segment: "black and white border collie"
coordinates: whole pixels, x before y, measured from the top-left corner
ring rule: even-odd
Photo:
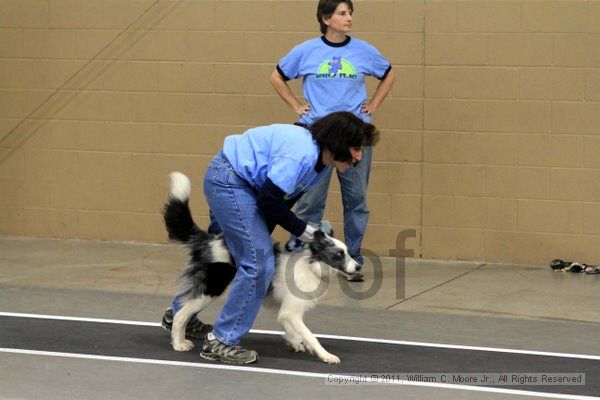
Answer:
[[[321,360],[328,363],[340,363],[340,359],[323,348],[312,332],[308,329],[303,320],[304,313],[316,306],[318,300],[325,295],[332,271],[347,276],[351,275],[357,271],[357,264],[349,255],[345,244],[319,230],[314,234],[315,240],[308,248],[300,252],[280,251],[277,245],[274,246],[276,267],[274,276],[268,291],[264,304],[276,310],[285,332],[284,338],[292,349],[297,352],[309,351],[314,354]],[[171,343],[175,351],[188,351],[195,347],[193,343],[185,338],[185,327],[192,316],[200,312],[215,298],[223,294],[236,272],[235,264],[222,236],[210,234],[200,229],[193,220],[189,206],[189,200],[191,185],[188,177],[178,172],[170,173],[171,185],[170,197],[163,210],[165,223],[170,239],[186,244],[189,249],[189,261],[181,275],[181,281],[178,291],[183,306],[174,316],[171,334]]]

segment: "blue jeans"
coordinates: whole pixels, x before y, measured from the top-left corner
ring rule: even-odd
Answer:
[[[248,333],[255,320],[266,294],[274,273],[275,263],[271,238],[263,215],[256,203],[256,194],[250,185],[236,174],[228,161],[219,154],[210,162],[204,178],[204,193],[211,211],[211,225],[209,229],[212,233],[223,232],[224,238],[236,264],[237,272],[232,282],[228,297],[215,322],[213,333],[216,338],[229,345],[236,345],[242,336]],[[178,302],[177,297],[173,302],[174,307]]]
[[[340,184],[342,197],[345,241],[350,255],[361,264],[365,261],[361,255],[361,247],[369,217],[369,211],[366,204],[366,199],[372,156],[372,147],[364,147],[363,157],[357,166],[349,168],[345,173],[337,173]],[[313,222],[318,223],[322,220],[325,208],[329,185],[333,169],[328,167],[329,171],[312,187],[302,196],[297,205],[296,212],[297,216],[306,222]]]

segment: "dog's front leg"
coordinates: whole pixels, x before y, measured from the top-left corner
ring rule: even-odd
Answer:
[[[280,314],[280,320],[284,326],[285,332],[294,332],[301,337],[302,341],[306,347],[317,355],[322,361],[333,364],[337,364],[340,363],[340,359],[336,356],[328,352],[324,349],[316,338],[304,323],[301,316],[295,313],[286,313],[284,312]]]
[[[285,332],[284,337],[288,345],[296,352],[305,352],[306,350],[304,345],[302,342],[302,337],[298,333],[294,331],[290,324],[283,323],[283,322],[280,318],[280,322],[282,322]]]

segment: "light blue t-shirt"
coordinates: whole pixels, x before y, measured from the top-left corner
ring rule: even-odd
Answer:
[[[350,111],[366,122],[370,122],[371,118],[361,112],[361,107],[367,100],[367,94],[365,82],[365,76],[372,76],[379,79],[383,79],[391,68],[390,63],[379,52],[375,47],[364,41],[355,38],[347,37],[346,41],[338,44],[329,42],[323,37],[318,37],[304,42],[295,47],[279,61],[277,68],[283,79],[288,80],[303,77],[302,87],[304,96],[312,108],[308,114],[300,118],[300,122],[310,125],[320,118],[337,111]]]
[[[223,149],[223,154],[232,166],[234,170],[256,190],[260,190],[268,178],[287,195],[286,198],[292,198],[303,192],[316,183],[324,171],[316,172],[315,167],[318,160],[320,149],[307,129],[295,125],[275,124],[251,129],[240,135],[232,135],[225,138]]]

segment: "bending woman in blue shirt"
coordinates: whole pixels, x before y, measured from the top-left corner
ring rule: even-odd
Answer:
[[[343,172],[362,159],[364,147],[374,145],[378,135],[376,128],[348,112],[337,112],[318,120],[308,129],[299,126],[278,124],[251,129],[240,135],[234,135],[226,137],[222,151],[210,162],[204,178],[204,193],[210,209],[211,224],[208,231],[212,233],[222,233],[236,264],[237,272],[231,284],[229,295],[215,322],[213,331],[206,336],[202,353],[212,353],[210,358],[237,364],[245,364],[258,360],[256,352],[237,346],[242,336],[249,332],[265,297],[274,272],[275,263],[270,234],[278,224],[304,242],[311,242],[316,228],[299,219],[291,210],[296,200],[320,179],[328,166]],[[189,322],[186,335],[193,336],[197,327],[201,336],[205,325],[198,320]],[[170,312],[175,313],[180,309],[179,299],[175,298]]]
[[[376,48],[364,41],[348,36],[352,26],[353,3],[349,0],[320,0],[318,4],[317,17],[323,36],[306,41],[295,47],[280,60],[270,79],[271,83],[282,98],[299,116],[299,123],[308,126],[323,116],[336,111],[349,111],[366,122],[370,122],[372,115],[381,104],[393,85],[394,73],[390,64]],[[338,172],[344,209],[344,233],[349,252],[356,262],[362,265],[364,261],[360,251],[370,212],[366,205],[366,195],[373,149],[365,147],[361,161],[356,168]],[[323,179],[300,199],[296,210],[298,217],[305,221],[320,222],[323,216],[332,169],[328,168]],[[302,91],[308,103],[300,102],[287,85],[287,80],[303,78]],[[370,101],[368,101],[365,80],[365,76],[373,76],[381,81]],[[287,247],[300,247],[301,243],[292,238]]]

